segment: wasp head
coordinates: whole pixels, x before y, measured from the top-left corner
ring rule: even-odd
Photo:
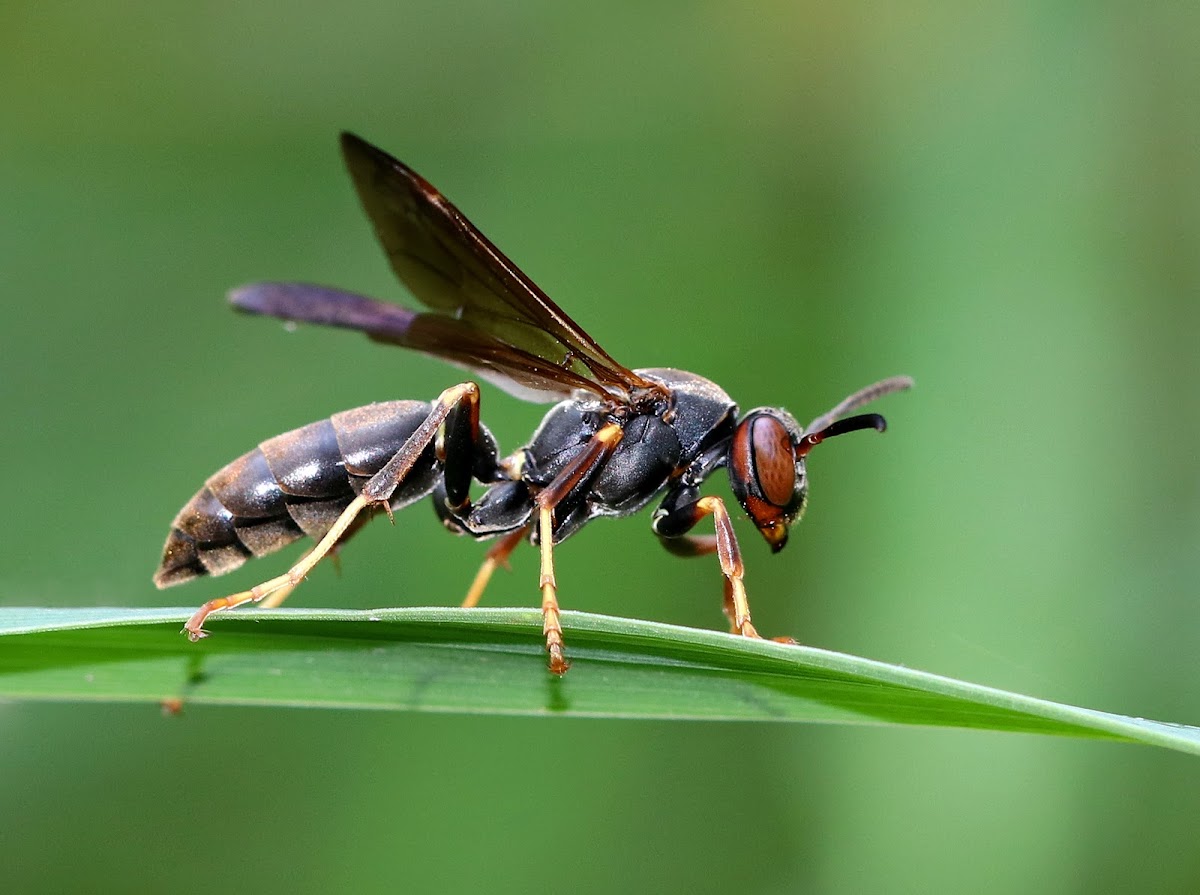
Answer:
[[[790,526],[803,515],[807,497],[806,455],[814,446],[831,437],[864,429],[885,430],[886,422],[881,415],[873,413],[841,418],[846,413],[882,395],[911,387],[911,380],[906,377],[895,377],[860,390],[811,423],[806,432],[790,414],[780,408],[758,408],[750,411],[738,422],[731,442],[728,466],[732,492],[775,553],[786,545]]]

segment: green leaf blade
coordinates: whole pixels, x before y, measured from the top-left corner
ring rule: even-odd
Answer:
[[[522,609],[252,610],[230,613],[213,622],[211,639],[193,645],[178,632],[190,609],[54,609],[0,608],[0,699],[160,702],[182,698],[184,703],[602,717],[925,725],[1139,741],[1200,755],[1200,729],[1076,708],[834,652],[735,637],[721,633],[575,612],[562,614],[573,669],[561,680],[545,671],[540,612]]]

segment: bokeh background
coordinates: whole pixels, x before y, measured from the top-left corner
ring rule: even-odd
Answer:
[[[1200,723],[1197,336],[1200,331],[1200,8],[1192,4],[551,3],[8,3],[0,5],[0,464],[5,478],[0,599],[6,605],[193,605],[282,568],[286,559],[161,595],[149,583],[169,520],[207,474],[267,436],[372,399],[432,396],[456,379],[454,369],[345,334],[235,317],[222,302],[225,289],[253,278],[308,279],[401,300],[339,164],[335,133],[349,127],[415,165],[627,365],[680,365],[719,380],[745,407],[782,403],[806,420],[867,381],[903,371],[919,388],[885,402],[889,433],[841,439],[813,455],[811,512],[778,558],[742,524],[750,595],[762,631],[1067,702],[1166,720]],[[1192,757],[1132,746],[960,731],[521,719],[190,707],[174,720],[145,705],[0,705],[0,845],[8,892],[388,891],[991,892],[1196,891],[1200,884],[1200,767]],[[645,517],[597,523],[558,553],[564,606],[721,628],[716,563],[678,561],[657,547]],[[323,570],[294,597],[296,605],[455,604],[483,548],[447,537],[421,507],[356,539],[341,577]],[[507,448],[522,443],[542,411],[488,390],[484,415]],[[535,602],[535,562],[528,550],[488,593],[493,605]]]

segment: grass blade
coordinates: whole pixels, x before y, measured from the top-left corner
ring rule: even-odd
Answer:
[[[250,610],[227,614],[213,624],[214,637],[193,645],[178,633],[191,609],[0,608],[0,699],[156,701],[181,698],[190,703],[326,707],[604,717],[910,724],[1055,734],[1145,742],[1200,755],[1200,728],[1144,720],[1059,704],[843,654],[735,637],[717,632],[569,611],[562,614],[573,670],[561,681],[545,671],[539,611],[522,609]]]

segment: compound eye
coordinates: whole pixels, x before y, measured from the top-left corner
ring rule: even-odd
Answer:
[[[803,498],[797,476],[797,463],[791,432],[782,421],[770,412],[756,411],[747,415],[736,429],[731,447],[729,468],[731,487],[737,499],[773,550],[778,551],[786,543],[788,527]]]
[[[751,455],[749,465],[759,492],[765,500],[777,507],[786,507],[792,502],[796,485],[796,473],[795,454],[790,434],[781,422],[770,416],[762,415],[751,421],[748,437],[748,447]]]

